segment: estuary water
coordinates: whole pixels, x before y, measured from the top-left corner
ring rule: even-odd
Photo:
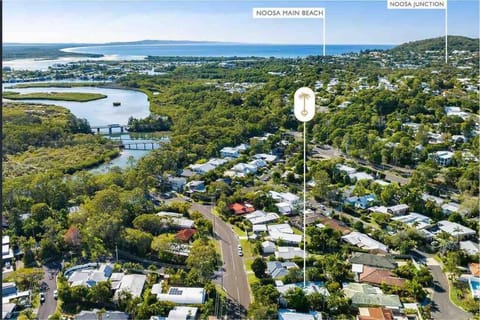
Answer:
[[[70,110],[76,117],[87,119],[91,126],[98,126],[112,124],[117,124],[126,125],[130,116],[137,118],[142,118],[146,117],[150,114],[148,98],[144,93],[131,90],[94,87],[74,87],[70,88],[50,87],[26,88],[16,88],[8,89],[13,84],[2,84],[2,91],[13,91],[22,93],[39,92],[74,92],[97,93],[107,95],[107,98],[86,102],[61,101],[49,100],[17,100],[20,102],[55,105],[64,107]],[[126,167],[130,160],[137,160],[149,152],[148,150],[122,150],[120,156],[113,159],[109,162],[92,169],[90,171],[96,173],[100,173],[108,171],[111,167],[118,166],[122,168]],[[114,129],[115,133],[108,137],[112,139],[118,139],[134,141],[140,143],[148,141],[156,141],[160,139],[149,133],[125,133],[121,134],[118,129]],[[113,102],[120,102],[121,106],[117,107],[113,107]],[[10,100],[3,99],[5,102]]]

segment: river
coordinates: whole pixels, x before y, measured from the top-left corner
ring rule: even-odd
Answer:
[[[7,88],[13,84],[2,84],[2,91],[13,91],[22,93],[41,92],[73,92],[96,93],[105,94],[107,98],[86,102],[43,100],[22,100],[18,102],[25,102],[56,105],[64,107],[70,110],[76,117],[87,119],[91,126],[99,126],[111,124],[116,124],[127,125],[129,117],[142,118],[146,117],[150,114],[148,98],[146,94],[138,91],[97,87],[74,87],[70,88],[52,87],[26,88],[15,88],[13,89]],[[96,173],[105,172],[115,165],[124,168],[128,165],[130,157],[137,160],[149,152],[148,150],[122,150],[120,156],[89,171]],[[114,133],[109,137],[113,139],[132,140],[139,142],[153,141],[162,140],[157,135],[146,133],[126,133],[120,134],[119,129],[113,129]],[[114,107],[112,102],[119,102],[122,104],[118,107]]]

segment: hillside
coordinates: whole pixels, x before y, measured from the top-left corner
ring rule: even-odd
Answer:
[[[445,44],[445,37],[437,37],[439,38],[434,38],[410,42],[400,45],[391,49],[390,52],[394,53],[409,52],[419,52],[440,50],[444,50]],[[475,39],[462,36],[448,36],[448,43],[449,51],[458,50],[463,50],[467,51],[474,52],[479,50],[479,39]]]

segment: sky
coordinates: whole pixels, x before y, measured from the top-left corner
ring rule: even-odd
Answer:
[[[162,40],[185,40],[257,43],[308,44],[323,44],[322,31],[322,21],[318,19],[253,19],[251,10],[256,7],[322,7],[326,9],[325,31],[327,44],[397,44],[415,40],[441,36],[445,34],[445,10],[387,10],[387,0],[276,1],[226,0],[195,1],[177,0],[173,1],[159,0],[3,0],[3,18],[2,24],[3,42],[42,43],[101,43],[119,41],[134,41],[147,39]],[[479,38],[479,0],[448,0],[448,34],[453,35],[460,35]]]

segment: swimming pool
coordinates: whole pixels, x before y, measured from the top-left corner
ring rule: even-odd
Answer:
[[[472,296],[475,298],[480,298],[480,278],[475,278],[473,277],[469,279],[469,285],[472,292]]]

